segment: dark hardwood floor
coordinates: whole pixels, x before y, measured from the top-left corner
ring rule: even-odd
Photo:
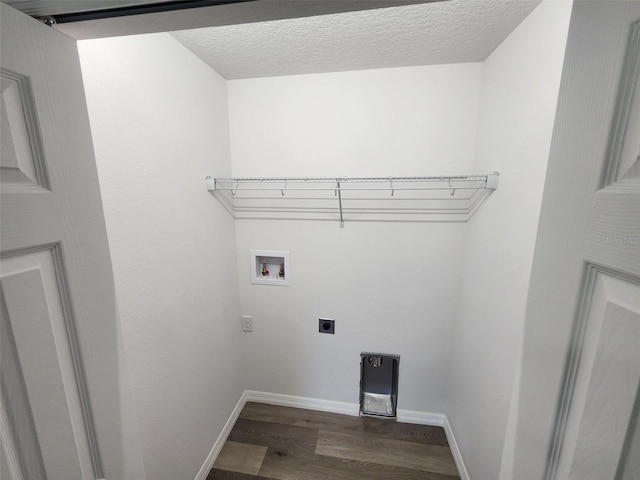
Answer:
[[[437,427],[399,423],[391,419],[350,416],[248,402],[242,411],[207,480],[378,480],[453,480],[460,479],[443,428]]]

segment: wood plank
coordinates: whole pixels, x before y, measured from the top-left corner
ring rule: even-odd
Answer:
[[[275,480],[273,479],[269,479],[266,477],[224,470],[213,468],[210,472],[206,479],[207,480]]]
[[[295,454],[308,453],[313,454],[316,446],[318,431],[317,429],[299,427],[259,421],[250,420],[239,418],[229,436],[228,440],[231,441],[264,446],[287,455]]]
[[[219,469],[217,463],[207,480],[255,480],[267,478],[277,480],[453,480],[459,477],[442,428],[400,423],[385,419],[351,417],[329,413],[278,406],[248,403],[230,434],[228,443],[245,443],[252,446],[267,447],[259,472],[255,475]],[[321,444],[320,449],[332,450],[329,455],[319,452],[316,444]]]
[[[331,431],[339,431],[347,433],[352,433],[363,432],[363,419],[359,417],[295,408],[248,402],[243,409],[239,418],[269,422],[287,425],[321,429]]]
[[[374,435],[379,438],[383,438],[425,444],[448,446],[446,434],[442,427],[402,423],[388,419],[369,417],[364,417],[363,420],[364,431],[365,435]]]
[[[267,447],[235,442],[231,441],[226,441],[214,464],[214,468],[248,474],[257,475],[260,469],[263,460],[267,450]]]
[[[449,475],[459,475],[452,455],[448,447],[437,445],[426,445],[409,442],[364,436],[353,435],[335,432],[331,432],[320,430],[315,454],[372,463],[407,468],[422,471],[439,473]]]
[[[319,455],[307,454],[289,455],[269,448],[260,471],[260,478],[267,477],[279,480],[360,480],[364,479],[371,480],[456,480],[460,477],[377,464]]]

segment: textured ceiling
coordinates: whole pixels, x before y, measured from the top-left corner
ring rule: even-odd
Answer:
[[[381,8],[411,4],[416,4],[440,0],[253,0],[229,4],[143,14],[55,24],[54,28],[77,40],[131,35],[192,29],[218,26],[281,20],[281,19],[306,17]],[[74,6],[78,2],[85,5],[95,0],[35,0],[39,3],[45,1],[50,8],[55,6],[67,8],[70,1]],[[108,1],[120,2],[138,0],[98,0],[99,2]],[[33,0],[1,0],[23,2],[27,4]],[[179,3],[171,1],[164,4]]]
[[[172,32],[173,36],[226,79],[234,79],[423,65],[483,61],[541,1],[539,0],[450,0],[441,2],[264,22],[195,29]]]

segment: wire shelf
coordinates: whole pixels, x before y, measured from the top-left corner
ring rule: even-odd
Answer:
[[[235,218],[339,220],[342,228],[345,221],[431,221],[464,222],[468,220],[491,192],[497,188],[499,174],[495,172],[486,175],[414,176],[392,177],[242,177],[220,178],[206,177],[208,188]]]

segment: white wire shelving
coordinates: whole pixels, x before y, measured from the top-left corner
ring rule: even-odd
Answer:
[[[467,222],[498,184],[498,172],[485,175],[463,175],[408,177],[283,177],[279,178],[243,177],[221,178],[206,177],[208,190],[213,193],[235,219],[304,219],[340,221],[341,228],[348,221]]]

